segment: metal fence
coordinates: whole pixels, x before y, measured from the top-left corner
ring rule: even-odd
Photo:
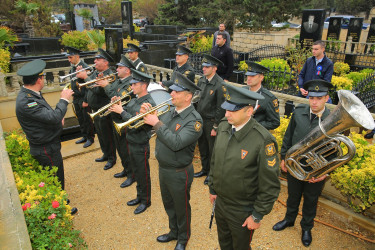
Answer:
[[[357,85],[353,90],[353,91],[360,100],[364,103],[367,108],[370,108],[375,106],[375,73],[369,75],[359,83]]]

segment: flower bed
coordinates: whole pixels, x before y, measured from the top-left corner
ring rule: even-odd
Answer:
[[[14,132],[6,136],[6,147],[12,167],[16,183],[30,238],[33,249],[67,249],[71,247],[76,247],[81,248],[86,247],[84,240],[79,236],[80,232],[73,229],[73,218],[70,214],[71,208],[65,202],[67,198],[66,192],[61,189],[61,185],[56,176],[57,169],[55,166],[51,169],[40,166],[36,160],[30,155],[28,142],[23,135]]]

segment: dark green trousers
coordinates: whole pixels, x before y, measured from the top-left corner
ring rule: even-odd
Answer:
[[[95,132],[94,129],[94,125],[88,113],[92,111],[89,107],[85,108],[82,107],[82,101],[80,101],[76,103],[73,103],[76,114],[80,127],[80,129],[82,136],[92,141],[94,141]]]
[[[140,144],[132,143],[129,146],[130,164],[136,180],[137,184],[136,188],[137,190],[137,196],[141,201],[142,204],[149,204],[151,201],[151,186],[150,171],[149,162],[150,152],[150,148],[149,144]]]
[[[325,181],[318,182],[314,183],[309,183],[305,181],[301,181],[295,178],[288,173],[287,175],[288,185],[288,189],[287,210],[286,214],[285,219],[290,222],[294,222],[298,214],[299,205],[303,194],[304,200],[302,211],[302,219],[300,223],[302,230],[311,230],[314,225],[314,219],[316,214],[318,199],[322,191]]]
[[[116,163],[116,157],[117,159],[116,152],[115,143],[114,141],[112,129],[113,125],[112,124],[112,119],[108,116],[101,117],[97,116],[96,116],[94,120],[94,123],[95,127],[98,137],[100,145],[102,151],[104,156],[108,158],[108,162]]]
[[[249,211],[243,211],[238,208],[239,207],[226,205],[218,195],[216,201],[215,213],[215,217],[217,226],[218,236],[219,243],[222,250],[247,250],[252,248],[250,246],[254,232],[254,230],[250,230],[246,227],[242,227],[242,225],[245,221],[252,213]]]
[[[127,177],[130,178],[134,178],[133,170],[132,169],[130,165],[130,158],[129,154],[128,143],[126,139],[126,128],[122,130],[122,132],[120,136],[119,134],[114,127],[113,122],[112,125],[113,136],[114,140],[117,151],[121,160],[121,162],[125,172],[127,173]]]
[[[210,162],[212,154],[212,152],[215,140],[216,137],[211,136],[211,132],[213,127],[213,120],[209,119],[203,119],[203,132],[199,139],[198,138],[198,143],[201,160],[202,166],[202,171],[209,173],[210,167]]]
[[[159,167],[159,177],[161,194],[164,207],[169,219],[170,236],[177,237],[178,243],[186,245],[191,235],[191,216],[190,195],[190,190],[194,175],[194,170],[192,165],[182,169],[174,169]]]

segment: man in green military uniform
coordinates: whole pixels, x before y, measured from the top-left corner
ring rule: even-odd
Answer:
[[[276,139],[251,116],[259,100],[264,99],[262,95],[243,88],[225,84],[227,90],[226,99],[222,106],[226,111],[225,117],[219,125],[211,162],[211,167],[209,175],[209,189],[211,202],[216,202],[215,216],[217,225],[219,243],[221,249],[249,249],[254,231],[259,228],[261,219],[270,212],[278,196],[280,190],[279,173],[279,163]]]
[[[140,204],[133,213],[138,214],[144,212],[151,204],[151,185],[149,161],[150,153],[150,148],[149,141],[151,137],[151,126],[146,124],[138,128],[131,128],[127,130],[126,138],[129,146],[130,164],[137,182],[137,197],[126,204],[129,206],[133,206]],[[132,80],[130,81],[133,92],[138,97],[132,99],[128,104],[124,110],[122,107],[121,103],[113,105],[110,110],[119,114],[121,114],[123,121],[127,121],[141,112],[141,105],[144,103],[148,103],[153,106],[155,106],[155,102],[147,91],[147,88],[150,82],[153,77],[144,73],[132,69]]]
[[[176,76],[175,83],[169,88],[171,89],[172,103],[175,107],[159,119],[155,114],[147,115],[144,120],[146,124],[152,125],[155,130],[157,136],[155,150],[155,154],[159,164],[159,177],[161,194],[164,206],[169,219],[169,224],[170,232],[157,237],[157,241],[162,242],[167,242],[177,239],[176,250],[185,249],[191,234],[191,221],[190,190],[193,179],[194,170],[192,164],[196,143],[202,132],[202,120],[199,114],[194,108],[191,102],[193,96],[196,91],[200,89],[191,81],[183,75],[176,71]],[[145,110],[151,106],[144,104]]]
[[[281,169],[285,172],[287,172],[284,160],[287,152],[291,147],[302,139],[312,130],[319,125],[319,120],[324,120],[329,114],[329,110],[325,107],[325,103],[329,100],[328,90],[334,86],[326,81],[318,79],[319,80],[311,80],[304,83],[303,88],[309,91],[309,105],[301,104],[297,106],[292,116],[287,129],[285,133],[281,150]],[[309,246],[312,241],[311,229],[313,229],[318,200],[324,185],[324,181],[327,175],[317,178],[313,178],[307,182],[298,180],[288,173],[287,175],[288,185],[287,211],[284,219],[273,226],[273,230],[280,231],[288,227],[294,226],[294,223],[297,216],[300,202],[303,194],[304,200],[302,211],[302,219],[300,223],[302,230],[302,235],[301,239],[304,246]]]
[[[109,161],[104,165],[104,170],[108,170],[114,166],[116,162],[116,152],[113,135],[112,128],[112,121],[110,116],[99,117],[99,115],[94,118],[94,123],[103,155],[102,157],[95,159],[96,162],[100,162]],[[95,62],[95,70],[89,77],[86,71],[84,71],[77,73],[77,77],[85,80],[85,82],[98,78],[101,78],[108,75],[113,74],[112,70],[109,67],[110,62],[113,62],[113,58],[105,51],[99,48],[98,51],[99,52],[95,57],[94,64]],[[83,104],[83,108],[88,106],[95,112],[104,106],[110,103],[110,99],[105,92],[104,89],[95,83],[98,86],[91,88],[87,89]],[[77,70],[81,70],[81,67],[78,67]]]
[[[208,175],[210,168],[210,162],[218,125],[221,119],[224,117],[225,111],[221,106],[225,99],[224,95],[225,91],[223,87],[224,80],[216,73],[218,65],[222,64],[222,62],[213,56],[205,54],[202,63],[204,77],[200,78],[197,85],[202,89],[200,96],[200,100],[197,105],[197,110],[203,119],[203,132],[198,142],[199,149],[202,165],[202,170],[194,175],[194,177],[199,177]],[[205,178],[204,184],[208,184],[208,177]]]
[[[111,84],[109,84],[108,80],[101,80],[96,83],[102,87],[103,87],[108,97],[110,97],[113,103],[118,97],[128,96],[123,102],[123,103],[131,98],[135,98],[135,94],[128,94],[132,91],[130,82],[132,78],[131,75],[131,69],[134,69],[134,66],[123,54],[119,63],[117,63],[117,71],[118,79]],[[119,186],[122,188],[130,186],[134,181],[135,178],[129,162],[128,143],[126,139],[126,128],[123,133],[119,134],[114,127],[112,127],[116,148],[120,157],[123,169],[120,173],[117,173],[113,176],[116,178],[129,177]],[[111,117],[114,122],[119,123],[123,122],[122,117],[118,114],[114,112],[111,112]]]
[[[141,52],[141,50],[137,45],[130,43],[127,44],[128,48],[126,52],[127,53],[129,58],[133,64],[136,70],[145,73],[147,73],[147,68],[145,64],[143,63],[139,57],[139,52]]]
[[[38,59],[26,64],[16,72],[18,75],[23,77],[24,86],[20,90],[16,100],[16,116],[29,142],[30,150],[30,154],[38,161],[40,165],[49,167],[56,166],[58,169],[56,174],[63,190],[65,189],[63,159],[61,153],[61,145],[60,136],[63,130],[64,118],[67,111],[67,107],[69,103],[69,99],[73,94],[72,89],[64,89],[61,93],[61,97],[54,110],[46,101],[41,92],[44,86],[45,76],[43,72],[46,66],[45,61]],[[78,210],[74,207],[70,213],[75,214]]]
[[[164,81],[163,80],[162,85],[167,87],[171,86],[174,82],[176,75],[175,77],[175,72],[178,72],[185,75],[190,81],[195,82],[195,75],[193,67],[188,63],[189,56],[192,52],[191,50],[183,46],[179,45],[177,47],[176,58],[176,62],[177,64],[173,71],[170,81]]]
[[[83,137],[76,142],[76,144],[84,143],[83,147],[85,148],[90,146],[93,144],[95,135],[94,126],[92,120],[89,115],[87,114],[91,112],[90,107],[82,107],[82,105],[86,91],[86,87],[79,88],[79,83],[85,82],[80,78],[71,81],[71,88],[74,92],[73,97],[73,103],[75,111],[80,127],[81,133]],[[65,50],[67,54],[68,59],[71,64],[71,68],[69,73],[73,73],[76,72],[77,67],[80,66],[83,68],[87,68],[88,66],[84,61],[80,59],[80,53],[81,51],[75,48],[71,47],[66,47]]]
[[[255,107],[254,114],[253,116],[255,120],[268,130],[273,130],[280,126],[280,122],[279,107],[278,99],[268,90],[262,86],[262,82],[264,79],[264,74],[268,72],[269,69],[259,64],[252,62],[248,62],[248,70],[245,74],[247,77],[247,84],[250,90],[258,93],[262,95],[265,99],[259,100],[258,107]]]

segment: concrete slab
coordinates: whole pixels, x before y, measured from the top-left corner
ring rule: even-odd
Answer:
[[[94,140],[94,142],[90,147],[84,148],[83,149],[83,144],[75,144],[75,141],[79,140],[77,139],[73,139],[75,140],[71,140],[62,142],[62,149],[61,151],[63,159],[76,156],[82,154],[97,150],[100,150],[100,145],[98,139]]]

